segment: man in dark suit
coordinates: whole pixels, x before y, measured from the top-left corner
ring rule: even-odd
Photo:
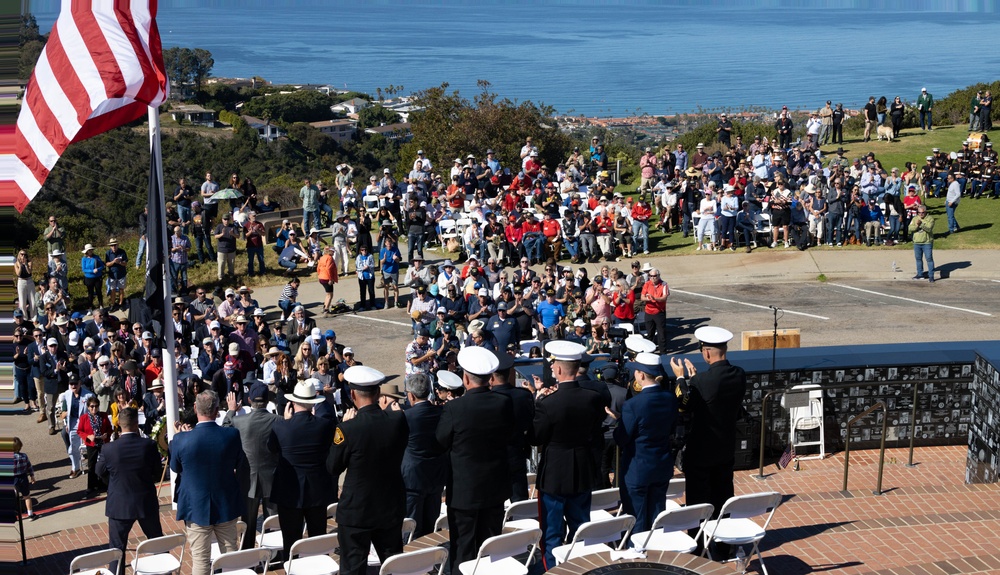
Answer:
[[[415,373],[405,377],[405,389],[410,408],[404,411],[409,431],[408,443],[404,453],[401,467],[406,496],[406,516],[416,520],[414,538],[431,533],[440,513],[441,497],[448,474],[448,461],[435,437],[437,426],[441,416],[441,408],[427,400],[431,389],[431,383],[427,374]]]
[[[287,321],[284,332],[288,339],[291,349],[297,351],[299,344],[311,335],[312,330],[315,326],[315,320],[306,316],[304,308],[298,304],[293,310],[292,316]]]
[[[623,405],[619,424],[615,429],[614,436],[621,450],[621,467],[622,479],[619,483],[624,511],[636,518],[635,532],[648,531],[657,515],[665,509],[666,494],[673,471],[674,460],[672,445],[678,410],[675,393],[660,385],[663,374],[657,354],[643,352],[636,355],[635,361],[626,363],[626,368],[633,371],[636,384],[642,390]]]
[[[235,393],[230,393],[227,398],[228,410],[223,422],[223,427],[234,427],[240,431],[240,438],[248,463],[247,476],[246,507],[242,520],[249,526],[257,526],[258,508],[263,505],[264,519],[277,512],[271,501],[271,493],[278,456],[267,449],[267,441],[270,436],[273,423],[281,417],[267,411],[268,393],[267,385],[258,381],[250,390],[249,394],[251,411],[245,415],[237,416],[239,405]],[[255,529],[247,528],[242,543],[242,550],[254,547]]]
[[[210,570],[211,536],[215,536],[223,553],[237,550],[236,523],[245,508],[245,500],[241,497],[236,472],[237,468],[246,464],[238,429],[220,427],[216,422],[219,408],[219,397],[212,391],[204,391],[196,396],[195,407],[198,423],[192,431],[176,434],[170,446],[170,469],[179,475],[176,492],[177,504],[177,520],[186,522],[186,533],[192,560],[192,575],[208,575]]]
[[[512,403],[514,416],[514,429],[507,447],[507,454],[512,494],[510,500],[515,502],[528,499],[527,471],[527,459],[530,455],[530,448],[533,437],[534,398],[528,389],[516,387],[511,384],[512,369],[514,364],[513,358],[504,349],[496,353],[498,361],[498,369],[492,374],[490,383],[491,391],[510,397]]]
[[[342,499],[338,505],[336,518],[341,550],[341,573],[348,575],[365,575],[368,567],[367,556],[372,545],[381,561],[403,551],[401,534],[406,500],[401,465],[409,434],[406,417],[397,409],[383,410],[379,404],[380,390],[379,385],[386,377],[380,372],[367,366],[353,365],[344,372],[345,379],[349,384],[352,401],[356,408],[348,409],[334,435],[331,454],[334,477],[346,470]]]
[[[712,325],[696,329],[694,336],[700,341],[702,358],[710,366],[707,372],[699,375],[690,360],[681,361],[671,358],[671,368],[680,386],[689,388],[685,409],[690,415],[689,429],[685,433],[684,469],[686,480],[686,504],[711,503],[715,509],[713,518],[717,518],[724,503],[734,495],[733,475],[735,462],[736,428],[746,392],[746,375],[742,368],[730,364],[726,358],[727,345],[734,335],[727,330]],[[730,545],[718,544],[714,556],[729,558]]]
[[[102,448],[94,472],[108,483],[105,514],[108,518],[109,547],[125,551],[132,526],[137,520],[146,539],[163,536],[159,515],[159,508],[156,492],[156,482],[160,465],[160,457],[155,444],[152,440],[143,438],[138,434],[138,411],[130,407],[119,412],[118,421],[123,433],[116,441],[107,444]],[[116,562],[108,567],[114,573],[121,574],[125,569]]]
[[[317,393],[318,380],[308,379],[297,383],[292,393],[284,395],[287,402],[283,420],[274,421],[267,443],[267,449],[279,456],[270,495],[279,515],[284,547],[284,556],[288,558],[291,545],[302,538],[304,521],[310,537],[325,534],[327,529],[326,508],[336,497],[336,485],[326,465],[334,434],[335,421],[315,417],[312,412],[313,406],[324,401],[324,397]]]
[[[502,394],[491,393],[489,389],[490,376],[498,368],[498,360],[495,354],[481,347],[466,347],[458,353],[458,362],[463,370],[464,395],[445,404],[436,432],[438,443],[450,452],[451,474],[448,481],[446,498],[450,536],[450,549],[449,558],[453,574],[457,573],[458,565],[465,561],[474,559],[482,543],[488,538],[501,533],[504,511],[504,502],[511,494],[507,456],[507,446],[514,427],[513,407],[510,398]]]
[[[549,387],[540,387],[533,423],[535,444],[541,447],[541,457],[536,484],[540,494],[540,525],[543,532],[543,565],[547,571],[555,566],[552,549],[564,542],[564,536],[572,538],[578,527],[589,519],[596,462],[593,456],[593,440],[599,435],[605,414],[605,403],[598,392],[581,387],[576,378],[580,362],[586,350],[581,344],[558,340],[547,343],[545,350],[553,360],[551,371],[556,383]]]

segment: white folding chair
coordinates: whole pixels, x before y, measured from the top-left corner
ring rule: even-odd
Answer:
[[[794,406],[786,407],[786,399],[790,394],[782,395],[781,405],[789,410],[790,432],[789,442],[796,451],[799,446],[819,446],[819,454],[807,456],[796,456],[799,460],[812,459],[825,459],[825,432],[823,424],[824,407],[823,402],[823,392],[821,386],[814,384],[805,384],[792,387],[790,391],[794,394],[808,394],[808,403],[804,406]],[[798,431],[811,431],[818,430],[818,440],[798,440]]]
[[[137,546],[134,558],[131,564],[135,575],[164,575],[180,571],[183,560],[186,538],[183,532],[151,539],[142,542]],[[172,553],[179,549],[178,557]]]
[[[258,548],[266,549],[271,551],[273,557],[284,548],[282,534],[280,528],[280,524],[277,515],[272,515],[263,521],[261,532],[256,535],[256,543]]]
[[[448,519],[446,514],[438,517],[438,518],[435,522],[433,530],[436,532],[445,529],[449,528]]]
[[[377,195],[367,195],[363,197],[363,202],[366,213],[373,216],[378,212],[379,208],[378,204],[379,200]]]
[[[681,506],[676,500],[684,496],[686,488],[686,478],[672,478],[669,483],[666,495],[666,509],[676,508]]]
[[[335,575],[339,570],[339,565],[331,556],[339,546],[338,535],[334,533],[321,535],[298,540],[292,546],[289,552],[290,558],[283,564],[287,575]]]
[[[754,239],[754,247],[761,243],[766,246],[771,244],[772,225],[770,214],[761,212],[756,215],[756,236]],[[760,241],[762,237],[764,241]]]
[[[579,526],[571,543],[555,547],[552,551],[557,565],[576,558],[596,553],[607,552],[614,550],[608,543],[613,542],[619,542],[616,549],[622,549],[629,538],[629,534],[635,523],[635,518],[630,515],[624,514],[616,517],[587,522]]]
[[[635,327],[633,323],[619,323],[616,327],[623,329],[628,332],[629,336],[635,334]]]
[[[592,494],[592,499],[590,515],[590,520],[593,521],[611,518],[618,515],[621,511],[620,492],[618,488],[610,488],[594,491]],[[613,513],[608,512],[612,509],[616,511]]]
[[[440,230],[439,236],[443,246],[447,239],[457,238],[459,233],[456,233],[456,221],[451,219],[441,219],[438,223]]]
[[[502,527],[520,530],[539,528],[538,513],[538,499],[530,499],[513,503],[506,509]]]
[[[444,566],[447,561],[448,551],[440,546],[397,555],[388,559],[380,568],[379,575],[424,575],[438,567],[436,575],[442,575]]]
[[[528,567],[537,548],[542,532],[538,529],[522,530],[491,537],[484,541],[475,559],[461,563],[459,569],[461,575],[527,575]],[[519,562],[515,557],[525,552],[530,547],[527,558],[524,563]]]
[[[243,520],[238,520],[236,525],[237,537],[236,535],[237,548],[238,550],[241,545],[247,529],[247,525]],[[211,548],[210,557],[212,561],[219,557],[223,554],[214,533],[210,536],[211,544]]]
[[[75,557],[71,562],[69,575],[97,575],[100,573],[107,573],[108,565],[112,562],[116,561],[120,562],[124,556],[120,549],[107,549],[90,553]]]
[[[271,553],[268,549],[254,548],[245,550],[229,552],[213,558],[210,573],[214,575],[256,575],[258,568],[262,568],[266,574]]]
[[[759,548],[759,543],[763,538],[774,512],[781,503],[782,495],[776,492],[763,492],[731,497],[723,506],[718,519],[708,521],[704,524],[702,534],[704,542],[704,551],[702,555],[712,559],[709,549],[709,544],[714,541],[734,545],[752,544],[753,546],[748,558],[756,552],[763,574],[768,575]],[[767,516],[762,526],[750,518]]]
[[[714,508],[711,504],[706,503],[682,507],[670,508],[660,513],[654,521],[649,531],[631,534],[631,542],[636,549],[641,550],[670,551],[680,553],[689,553],[697,548],[697,539],[701,536],[703,525],[712,515]],[[699,530],[694,538],[688,535],[687,530],[696,528]]]

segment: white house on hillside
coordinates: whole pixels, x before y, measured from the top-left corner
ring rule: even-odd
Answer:
[[[287,135],[285,131],[279,127],[269,122],[252,116],[242,115],[241,117],[249,126],[257,131],[258,137],[266,141],[271,142],[279,138]]]
[[[369,101],[359,98],[353,98],[335,105],[331,106],[331,110],[335,113],[342,114],[356,114],[370,105]]]
[[[357,124],[354,120],[346,119],[335,119],[316,122],[311,122],[310,125],[329,137],[340,143],[350,140],[357,133]]]

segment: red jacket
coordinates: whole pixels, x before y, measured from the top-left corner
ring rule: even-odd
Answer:
[[[87,447],[93,447],[97,444],[92,440],[87,437],[92,434],[96,436],[106,435],[110,438],[112,431],[112,427],[109,419],[105,413],[99,411],[98,415],[101,421],[99,431],[95,431],[92,427],[89,414],[84,414],[79,417],[77,432]]]
[[[631,208],[631,214],[633,219],[639,221],[648,221],[652,214],[652,211],[648,205],[644,205],[643,203],[640,203]]]

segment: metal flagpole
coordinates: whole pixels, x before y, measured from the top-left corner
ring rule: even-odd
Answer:
[[[162,245],[163,317],[161,331],[163,346],[161,353],[163,360],[163,380],[166,410],[166,426],[168,437],[171,441],[175,433],[175,425],[178,419],[178,407],[177,403],[178,391],[176,375],[175,341],[171,315],[172,287],[168,265],[170,253],[170,236],[167,232],[166,218],[162,217],[159,222],[149,222],[149,226],[158,225],[163,239]],[[150,106],[148,112],[150,136],[150,150],[153,157],[150,168],[156,170],[158,200],[163,204],[162,213],[166,214],[162,164],[158,107]],[[174,476],[171,472],[171,482],[173,487]]]

